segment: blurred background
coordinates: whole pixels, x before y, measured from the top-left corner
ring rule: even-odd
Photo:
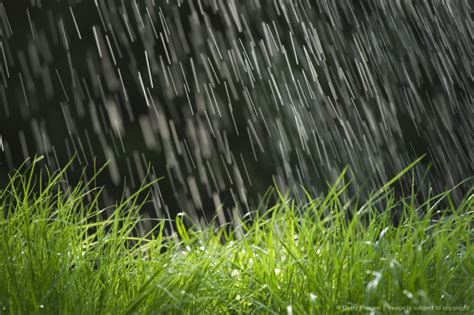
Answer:
[[[146,208],[150,216],[172,217],[180,211],[205,220],[217,215],[220,222],[228,221],[255,208],[260,198],[271,185],[293,192],[294,198],[302,199],[301,185],[314,194],[324,193],[327,183],[335,180],[346,164],[356,178],[350,193],[361,192],[361,198],[385,182],[422,154],[427,156],[412,172],[421,199],[428,191],[440,192],[473,175],[472,88],[470,43],[472,39],[468,1],[227,1],[220,0],[184,1],[26,1],[1,1],[0,12],[0,183],[5,186],[9,173],[30,156],[43,155],[51,170],[63,166],[75,155],[67,179],[71,184],[78,180],[85,166],[90,178],[94,163],[100,166],[109,161],[109,167],[98,178],[96,184],[104,187],[104,204],[111,204],[145,180],[163,177],[152,189],[152,202]],[[411,180],[409,176],[396,187],[399,194],[410,191]],[[457,201],[471,186],[469,181],[452,195]]]

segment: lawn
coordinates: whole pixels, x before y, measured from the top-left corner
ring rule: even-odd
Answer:
[[[391,187],[409,167],[364,201],[348,200],[344,193],[348,184],[342,175],[325,196],[309,196],[303,204],[273,189],[279,201],[265,211],[259,210],[227,227],[211,224],[205,228],[197,228],[186,214],[179,215],[173,222],[155,220],[152,231],[143,232],[139,208],[147,201],[148,183],[135,193],[118,201],[112,212],[99,207],[100,189],[81,183],[64,188],[63,176],[65,171],[41,175],[34,162],[12,176],[9,185],[0,190],[0,314],[98,314],[263,313],[276,314],[389,313],[474,313],[474,209],[472,192],[456,207],[450,200],[448,192],[427,198],[423,204],[416,202],[414,190],[406,196],[396,197]],[[394,213],[398,213],[397,223],[393,221]]]

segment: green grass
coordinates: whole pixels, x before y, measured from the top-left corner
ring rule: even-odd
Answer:
[[[366,203],[346,202],[342,195],[346,186],[341,177],[324,197],[315,198],[308,196],[303,206],[280,195],[280,201],[265,213],[255,214],[252,221],[242,222],[238,229],[211,226],[204,229],[191,228],[187,216],[178,216],[173,223],[175,234],[170,236],[165,233],[165,220],[157,221],[155,229],[143,237],[138,237],[139,209],[146,195],[146,185],[135,194],[118,202],[108,218],[98,204],[99,191],[80,184],[65,191],[61,188],[62,173],[46,174],[47,180],[39,180],[38,171],[31,167],[17,173],[0,193],[0,314],[42,314],[209,313],[289,313],[298,314],[365,313],[372,309],[378,313],[397,313],[411,308],[411,313],[419,313],[423,308],[433,314],[438,307],[441,313],[472,313],[474,309],[474,234],[472,229],[474,220],[473,197],[470,193],[459,206],[441,210],[439,200],[449,198],[449,193],[428,198],[422,206],[415,206],[414,195],[396,199],[388,184],[372,195]],[[394,226],[391,217],[394,212],[401,213],[400,223]]]

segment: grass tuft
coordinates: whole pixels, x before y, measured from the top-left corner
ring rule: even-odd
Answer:
[[[309,194],[304,205],[299,205],[279,193],[280,201],[263,214],[257,215],[250,221],[243,220],[239,229],[230,231],[224,227],[188,228],[185,215],[178,216],[173,223],[176,234],[167,237],[164,220],[158,220],[153,231],[140,237],[140,208],[146,198],[147,185],[132,195],[124,198],[106,213],[98,204],[101,189],[90,189],[88,184],[78,184],[74,187],[64,186],[64,171],[39,175],[33,162],[31,167],[15,173],[7,186],[0,190],[0,314],[104,313],[111,314],[140,313],[254,313],[322,314],[340,312],[374,311],[379,313],[423,310],[434,311],[436,307],[465,313],[474,311],[474,235],[472,226],[474,219],[472,192],[456,207],[440,208],[440,198],[448,198],[449,193],[432,197],[416,208],[412,196],[396,199],[388,184],[378,191],[362,205],[344,202],[342,196],[346,187],[340,178],[323,198],[312,198]],[[393,212],[399,213],[397,225],[393,221]]]

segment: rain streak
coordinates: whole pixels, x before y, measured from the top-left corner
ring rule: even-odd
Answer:
[[[74,182],[86,167],[86,177],[108,160],[108,166],[96,182],[104,187],[104,202],[109,205],[139,187],[142,182],[163,177],[152,188],[148,214],[154,217],[172,218],[180,211],[204,225],[215,216],[220,224],[235,222],[256,208],[268,188],[274,185],[297,201],[304,199],[304,189],[314,194],[323,193],[328,182],[333,182],[347,164],[354,179],[352,194],[376,189],[420,156],[427,155],[398,190],[410,189],[412,179],[417,189],[430,187],[435,193],[452,187],[473,173],[473,145],[472,8],[468,0],[427,1],[239,0],[29,1],[8,1],[0,1],[0,183],[5,184],[9,173],[29,157],[42,154],[49,169],[59,169],[74,157],[64,180]]]

